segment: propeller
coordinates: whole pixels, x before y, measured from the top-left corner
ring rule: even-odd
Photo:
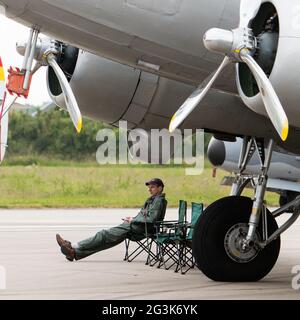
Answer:
[[[29,93],[32,76],[36,72],[43,66],[51,66],[59,82],[68,112],[69,112],[71,119],[78,133],[80,133],[82,126],[82,117],[74,94],[65,74],[57,61],[58,59],[62,62],[62,57],[66,54],[65,52],[67,47],[63,44],[49,38],[38,38],[39,29],[31,28],[28,41],[24,43],[17,43],[16,47],[19,54],[23,55],[24,57],[22,69],[9,67],[8,84],[5,84],[5,76],[1,59],[0,57],[0,163],[3,161],[7,145],[8,123],[8,112],[20,96],[27,98]],[[13,94],[13,98],[8,101],[7,96],[7,92]],[[32,68],[34,58],[36,61],[35,66]]]
[[[203,89],[201,84],[184,103],[174,115],[170,123],[169,130],[171,132],[178,128],[194,109],[198,106],[222,71],[230,63],[245,63],[251,71],[256,81],[267,113],[272,123],[283,142],[287,139],[289,130],[289,124],[288,119],[279,99],[270,81],[263,70],[254,59],[253,55],[257,47],[257,40],[252,31],[248,26],[251,20],[255,17],[259,10],[261,4],[261,0],[241,0],[240,7],[240,20],[239,27],[231,31],[215,28],[208,30],[204,36],[204,45],[210,51],[224,54],[225,58],[211,79]]]
[[[59,81],[64,97],[67,108],[74,125],[79,134],[82,128],[82,117],[76,99],[68,81],[64,73],[57,63],[55,56],[50,50],[47,54],[47,51],[44,56],[47,63],[51,66],[57,77]]]
[[[57,61],[63,52],[62,44],[48,38],[38,38],[35,32],[35,41],[32,32],[27,43],[17,43],[17,50],[19,54],[24,55],[24,61],[28,59],[28,62],[23,64],[23,68],[26,72],[23,85],[24,89],[27,89],[29,80],[28,72],[31,68],[32,59],[36,59],[36,64],[32,71],[29,72],[32,75],[43,66],[51,66],[60,84],[64,98],[66,106],[72,121],[78,133],[80,133],[82,126],[82,116],[75,97],[67,78]]]
[[[174,132],[181,124],[187,117],[196,107],[204,97],[207,93],[219,75],[226,66],[230,63],[230,59],[226,56],[218,69],[206,86],[204,89],[202,86],[202,84],[193,92],[180,108],[175,114],[172,119],[170,123],[169,130],[170,132]]]

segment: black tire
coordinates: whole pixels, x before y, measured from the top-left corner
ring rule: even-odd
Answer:
[[[281,195],[279,198],[279,206],[281,207],[287,204],[288,203],[287,196]]]
[[[281,207],[294,200],[300,195],[298,192],[288,191],[285,192],[281,195],[279,199],[279,203],[280,207]]]
[[[235,225],[239,223],[248,223],[252,208],[253,203],[251,199],[246,197],[237,197],[233,196],[221,199],[213,203],[203,212],[195,226],[193,237],[193,252],[198,268],[208,277],[213,280],[227,282],[227,281],[234,282],[257,281],[263,278],[271,271],[277,260],[280,250],[280,236],[258,253],[254,259],[246,263],[240,263],[229,257],[225,250],[224,241],[226,233]],[[277,223],[268,210],[268,231],[269,235],[278,229]],[[260,236],[262,233],[261,224],[258,229]]]

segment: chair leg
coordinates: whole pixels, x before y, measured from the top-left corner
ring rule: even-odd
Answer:
[[[175,250],[173,245],[169,245],[168,244],[166,253],[168,256],[168,260],[167,258],[166,263],[171,260],[171,265],[168,265],[170,266],[165,269],[168,270],[173,267],[173,266],[178,264],[178,257],[177,250],[176,248]]]
[[[156,260],[156,254],[152,252],[152,248],[153,242],[155,242],[152,238],[149,245],[148,243],[148,252],[147,259],[145,264],[147,265],[151,265],[151,261],[154,260]]]
[[[157,268],[160,268],[164,263],[164,253],[163,244],[159,244],[158,257],[159,257],[158,260],[158,264]]]
[[[172,259],[173,261],[172,255],[171,249],[172,250],[168,244],[167,243],[164,247],[163,252],[163,258],[164,266],[165,270],[169,270],[175,263],[175,262],[169,266],[167,268],[167,262],[171,260]],[[165,261],[165,256],[168,255],[168,259],[166,260]]]
[[[147,250],[147,245],[145,245],[146,240],[142,241],[137,241],[135,242],[139,245],[138,246],[133,252],[129,254],[127,261],[130,262],[131,262],[145,250]]]
[[[160,244],[159,247],[159,262],[157,268],[161,268],[162,264],[164,266],[165,270],[168,270],[169,268],[166,263],[169,261],[170,257],[166,260],[165,259],[165,255],[167,255],[167,245],[165,244]]]
[[[126,249],[124,261],[131,262],[136,258],[142,253],[145,251],[147,254],[147,259],[145,265],[149,264],[149,260],[150,261],[155,258],[155,254],[151,251],[153,239],[151,238],[147,238],[140,241],[136,241],[136,242],[138,245],[138,247],[129,254],[129,245],[130,241],[129,239],[125,240]]]
[[[195,261],[195,259],[192,253],[192,249],[186,247],[186,256],[188,255],[190,256],[186,258],[186,262],[187,268],[184,272],[183,274],[185,274],[190,270],[194,268],[196,264]]]
[[[163,264],[166,270],[168,270],[178,263],[177,258],[176,259],[177,253],[175,248],[174,250],[174,244],[166,243],[162,244],[160,244],[160,255],[158,268],[160,268]],[[167,264],[171,259],[171,265],[167,266]],[[167,259],[165,258],[166,256],[167,258]]]
[[[183,274],[183,267],[185,264],[185,249],[184,245],[180,244],[178,244],[177,247],[177,251],[178,261],[176,267],[175,272],[181,271],[181,274]]]
[[[128,260],[129,254],[129,247],[130,241],[129,239],[125,239],[125,255],[123,260],[126,261]]]
[[[179,245],[176,246],[177,252],[177,256],[178,258],[175,270],[174,272],[176,273],[180,270],[178,269],[182,269],[181,262],[181,254],[180,250]]]
[[[156,263],[159,263],[160,257],[160,245],[157,241],[153,240],[154,244],[155,242],[156,248],[155,250],[156,252],[149,261],[149,266],[153,267]]]

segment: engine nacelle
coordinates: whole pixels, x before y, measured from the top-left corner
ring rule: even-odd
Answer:
[[[279,152],[273,152],[272,160],[268,174],[267,190],[273,192],[280,193],[280,206],[282,206],[293,200],[300,195],[300,186],[299,182],[300,178],[300,160],[299,156],[287,154]],[[221,168],[231,173],[235,173],[239,172],[238,163],[239,163],[240,151],[242,147],[242,139],[238,138],[235,142],[222,141],[214,138],[212,138],[209,144],[207,153],[209,161],[211,162],[213,166]],[[257,177],[261,169],[261,165],[259,155],[256,151],[245,169],[244,174],[253,175]],[[232,186],[233,181],[233,177],[225,177],[222,182],[222,185]]]
[[[135,69],[89,53],[81,50],[77,54],[68,49],[69,55],[63,57],[60,66],[69,79],[70,85],[74,93],[81,111],[85,116],[117,126],[120,120],[127,121],[129,129],[139,127],[147,130],[153,128],[168,128],[169,122],[175,111],[186,98],[193,91],[193,87],[143,71]],[[64,98],[58,81],[53,71],[49,67],[47,76],[48,88],[49,94],[55,104],[65,108]]]
[[[149,133],[150,138],[150,129],[164,129],[168,128],[170,120],[175,111],[186,98],[194,89],[193,87],[124,65],[112,61],[77,49],[71,46],[66,46],[59,62],[58,63],[68,79],[71,87],[77,100],[79,107],[83,115],[96,120],[100,120],[112,125],[118,126],[122,120],[127,122],[126,126],[128,130],[137,128],[144,129],[145,134]],[[54,103],[64,108],[66,108],[64,99],[60,85],[56,76],[52,69],[48,67],[47,80],[49,93]],[[154,152],[143,154],[139,155],[139,160],[146,162],[151,159],[151,163],[165,163],[169,161],[161,145],[159,149]],[[169,156],[175,153],[171,145]],[[196,128],[196,120],[192,127]]]
[[[214,167],[219,167],[229,172],[238,172],[238,166],[241,147],[242,149],[242,139],[238,138],[236,142],[231,142],[223,141],[212,138],[209,144],[207,153],[209,160]],[[268,177],[274,179],[280,179],[290,181],[300,181],[300,158],[296,155],[287,154],[274,151],[268,175]],[[261,169],[261,165],[258,153],[256,150],[243,173],[254,175],[258,175]],[[297,191],[300,190],[299,184]]]
[[[102,58],[86,52],[80,51],[74,64],[73,72],[70,74],[69,81],[78,103],[79,107],[84,115],[93,118],[100,119],[108,123],[113,123],[119,120],[128,107],[136,89],[140,76],[140,72],[129,67],[114,63]],[[65,107],[65,103],[59,83],[52,69],[48,67],[48,89],[50,96],[55,103],[61,107]],[[66,74],[65,67],[61,65],[62,68]],[[71,61],[70,57],[64,60]]]
[[[299,101],[298,97],[300,85],[300,76],[299,78],[300,66],[299,52],[300,48],[300,6],[298,0],[280,1],[282,0],[272,0],[268,1],[264,1],[257,15],[250,25],[255,35],[259,39],[258,48],[254,57],[265,72],[269,77],[280,100],[287,114],[291,126],[300,127],[299,106]],[[237,83],[239,94],[246,105],[255,112],[266,115],[265,108],[256,83],[248,67],[244,64],[237,64]]]

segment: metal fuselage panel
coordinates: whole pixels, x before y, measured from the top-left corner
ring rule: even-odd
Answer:
[[[68,1],[54,0],[2,0],[0,3],[6,4],[6,15],[11,18],[29,26],[37,25],[45,34],[110,59],[133,66],[145,67],[139,65],[139,60],[159,66],[159,74],[174,79],[194,84],[201,82],[216,68],[222,57],[208,52],[203,45],[202,36],[210,27],[234,28],[238,25],[239,0],[167,0],[163,1],[155,0],[89,0],[85,1],[77,0]]]

